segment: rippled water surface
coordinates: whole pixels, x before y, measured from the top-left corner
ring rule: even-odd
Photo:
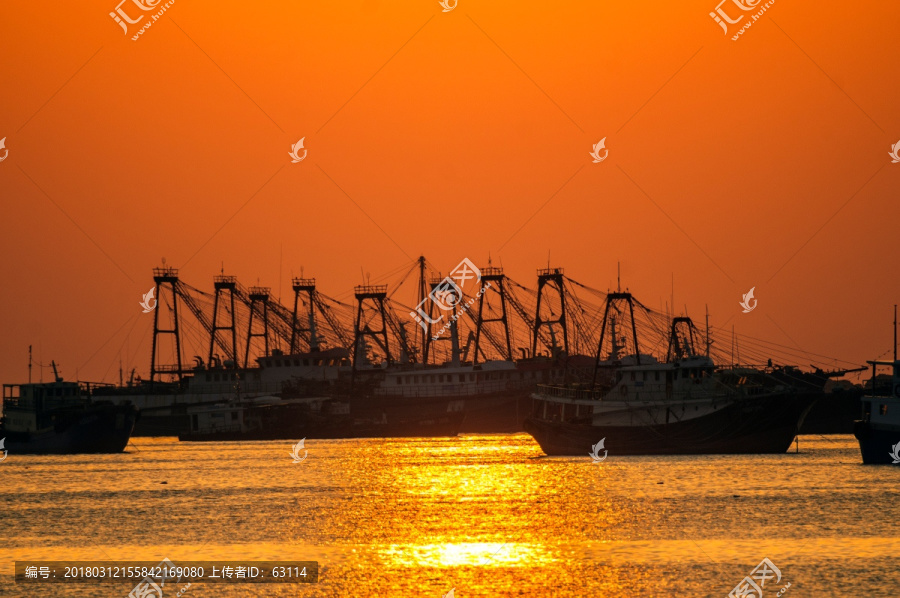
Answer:
[[[546,458],[528,435],[425,439],[307,441],[308,459],[294,465],[289,442],[180,443],[174,438],[134,438],[126,454],[103,456],[11,456],[0,464],[0,596],[126,596],[133,584],[18,586],[11,581],[15,559],[96,560],[318,560],[321,581],[314,585],[192,585],[184,597],[307,596],[440,596],[454,589],[455,598],[512,596],[591,597],[615,596],[724,597],[766,556],[782,571],[782,581],[766,585],[765,596],[773,596],[788,583],[784,596],[895,596],[900,580],[900,466],[862,466],[856,443],[851,436],[800,437],[800,453],[771,456],[610,457],[597,464],[584,457]]]

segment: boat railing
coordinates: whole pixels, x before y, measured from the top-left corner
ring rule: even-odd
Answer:
[[[619,393],[614,390],[606,389],[597,389],[543,385],[537,385],[537,393],[543,397],[569,400],[594,401],[607,400],[633,402],[651,401],[661,399],[671,402],[678,402],[708,399],[712,397],[745,397],[765,394],[765,389],[754,387],[740,387],[736,389],[717,381],[711,388],[692,388],[685,390],[673,390],[666,392],[661,396],[655,398],[653,392],[639,392],[631,394]]]
[[[543,395],[552,397],[576,400],[600,400],[604,394],[601,390],[597,390],[578,388],[574,388],[546,385],[537,385],[538,393]]]
[[[383,396],[398,395],[406,397],[444,397],[469,396],[482,394],[499,393],[506,391],[520,391],[533,387],[533,382],[524,380],[489,380],[480,382],[448,383],[443,384],[433,383],[402,385],[375,388],[373,394],[377,396]]]

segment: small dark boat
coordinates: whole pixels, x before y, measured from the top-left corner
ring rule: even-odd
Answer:
[[[893,367],[893,371],[891,395],[877,396],[866,396],[862,397],[863,418],[854,423],[854,434],[859,443],[864,464],[900,464],[900,360],[891,362],[885,361],[869,361],[873,368],[873,382],[876,378],[875,368],[880,365],[888,365]]]
[[[92,400],[90,385],[77,382],[67,382],[57,375],[53,383],[3,384],[3,416],[0,422],[0,435],[9,454],[58,454],[113,453],[124,452],[139,414],[134,406]]]

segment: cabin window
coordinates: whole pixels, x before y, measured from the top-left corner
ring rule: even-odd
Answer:
[[[309,359],[304,359],[303,362],[304,367],[309,365]]]
[[[469,381],[474,381],[475,379],[475,375],[470,373],[469,376]]]
[[[237,421],[238,419],[238,413],[236,412],[231,412],[231,416],[232,421]]]
[[[630,375],[630,379],[631,381],[635,381],[636,379],[636,374],[635,372],[631,372]]]
[[[882,404],[881,403],[879,412],[881,416],[883,416],[887,415],[887,404]]]
[[[205,376],[205,378],[208,383],[209,380],[210,382],[211,376],[208,372]]]
[[[414,378],[414,382],[417,383],[419,382],[419,376],[417,375],[412,378]]]
[[[659,371],[655,371],[654,373],[655,377],[655,381],[659,381],[660,379],[660,375]]]
[[[402,384],[403,382],[403,380],[401,376],[397,376],[396,379],[397,384]]]
[[[219,374],[215,374],[214,377],[214,381],[220,381],[220,377]]]
[[[300,360],[298,359],[294,359],[293,361],[293,365],[295,366],[299,366],[300,364]]]

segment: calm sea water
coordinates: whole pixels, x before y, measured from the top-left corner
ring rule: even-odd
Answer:
[[[424,439],[307,441],[308,459],[292,464],[290,442],[180,443],[174,438],[135,438],[125,454],[104,456],[11,456],[0,464],[0,596],[126,596],[134,584],[25,587],[12,583],[13,563],[16,559],[91,560],[318,560],[321,581],[314,585],[192,585],[185,597],[308,596],[441,597],[452,589],[456,598],[499,596],[601,597],[608,596],[723,597],[766,556],[782,571],[781,583],[768,582],[764,596],[773,596],[789,581],[785,597],[896,596],[900,581],[900,466],[863,466],[854,440],[850,436],[800,437],[800,453],[771,456],[610,457],[597,464],[584,457],[546,458],[528,435]]]

